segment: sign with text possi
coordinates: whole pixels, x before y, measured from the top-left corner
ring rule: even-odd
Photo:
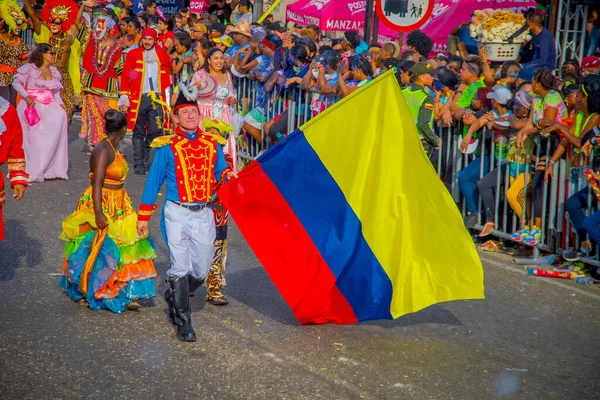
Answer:
[[[162,12],[166,17],[178,11],[184,7],[184,0],[156,0],[157,6]],[[136,13],[143,11],[143,6],[144,0],[137,0],[135,10]]]
[[[425,24],[433,12],[434,6],[434,0],[376,0],[376,10],[381,21],[389,28],[399,32],[406,32],[415,30]]]

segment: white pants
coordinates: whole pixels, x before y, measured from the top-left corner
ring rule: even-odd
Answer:
[[[205,208],[200,211],[191,211],[168,200],[164,210],[165,226],[170,256],[171,267],[167,272],[167,276],[173,276],[184,277],[189,274],[196,278],[203,279],[208,275],[213,257],[213,249],[216,233],[213,212],[211,208]]]

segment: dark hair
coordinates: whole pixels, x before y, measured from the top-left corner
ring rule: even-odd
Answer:
[[[561,93],[563,99],[565,99],[572,94],[578,91],[580,87],[579,85],[570,83],[562,86]]]
[[[433,41],[426,34],[419,30],[415,30],[408,34],[406,41],[406,45],[412,47],[421,55],[427,57],[433,48]]]
[[[324,61],[327,65],[328,66],[334,70],[337,70],[340,60],[338,55],[336,51],[332,49],[330,50],[324,51],[321,55]]]
[[[134,13],[132,9],[128,7],[125,7],[120,10],[124,10],[126,13],[126,18],[129,18],[134,17],[135,14]]]
[[[576,59],[568,59],[570,60],[566,60],[562,65],[561,69],[563,69],[565,66],[570,65],[575,66],[578,70],[580,67],[580,65],[578,60]]]
[[[588,92],[588,111],[590,114],[595,113],[600,113],[600,90],[595,90],[591,92]]]
[[[322,45],[322,46],[318,48],[318,54],[320,55],[327,51],[336,51],[333,48],[333,47],[326,45]]]
[[[152,15],[154,16],[149,16],[147,24],[150,25],[157,25],[159,20],[159,17],[156,15]]]
[[[148,24],[149,16],[147,13],[143,12],[141,13],[139,13],[135,19],[138,23],[140,18],[143,20],[146,25]],[[140,26],[141,28],[141,23]]]
[[[248,0],[240,0],[238,4],[238,7],[243,6],[247,6],[251,12],[253,9],[253,4]]]
[[[344,37],[345,39],[349,44],[352,49],[355,49],[360,46],[361,39],[359,34],[355,31],[347,31],[345,32],[344,33]]]
[[[190,12],[189,8],[184,7],[184,8],[178,10],[179,13],[186,13]]]
[[[453,90],[458,86],[459,78],[457,74],[453,71],[446,67],[442,67],[438,69],[438,73],[437,80],[442,84]]]
[[[115,133],[122,129],[122,128],[127,126],[127,119],[125,115],[121,112],[113,109],[109,109],[104,115],[106,133]]]
[[[192,44],[191,38],[189,37],[187,33],[180,31],[179,31],[174,34],[174,39],[178,41],[180,44],[186,48],[188,51]]]
[[[465,61],[466,64],[470,67],[469,70],[474,73],[479,77],[482,75],[483,69],[483,63],[480,57],[472,55],[473,56],[468,56]]]
[[[210,49],[209,50],[206,57],[205,56],[205,61],[203,67],[207,72],[210,72],[210,67],[208,62],[211,57],[218,52],[224,53],[223,52],[223,51],[216,47],[214,47]]]
[[[403,73],[408,73],[412,75],[412,67],[417,63],[412,60],[407,61],[401,62],[401,64],[399,66],[400,71],[405,72]]]
[[[538,10],[531,8],[530,8],[526,15],[526,19],[529,21],[533,22],[535,25],[539,26],[543,26],[543,16]]]
[[[454,63],[458,64],[460,70],[461,69],[464,62],[463,60],[460,56],[454,55],[453,55],[448,58],[447,64],[454,62]]]
[[[341,45],[342,40],[340,39],[332,39],[331,44],[332,48],[333,47],[337,45]]]
[[[395,58],[391,57],[389,58],[384,60],[380,63],[388,70],[394,68],[399,69],[399,68],[401,64],[401,60],[399,58]]]
[[[290,50],[290,55],[297,59],[301,63],[305,64],[309,61],[309,57],[308,52],[305,46],[301,45],[294,45]]]
[[[312,30],[316,35],[320,37],[321,33],[321,32],[318,26],[314,24],[311,24],[307,26],[306,29]]]
[[[47,43],[39,43],[34,49],[31,53],[29,57],[29,62],[34,64],[36,67],[40,68],[43,64],[43,54],[46,54],[52,51],[52,46]]]
[[[574,84],[580,83],[579,82],[579,78],[580,78],[578,74],[574,72],[568,72],[564,74],[562,79],[564,83],[570,82]]]
[[[371,64],[369,60],[365,57],[358,56],[360,57],[355,57],[355,58],[352,62],[351,67],[354,68],[361,70],[368,77],[372,77],[373,73],[372,65]]]
[[[301,42],[296,44],[301,44],[307,47],[309,53],[316,54],[317,52],[317,47],[315,43],[313,42],[311,38],[307,37],[302,37],[300,38]]]
[[[584,90],[587,94],[588,98],[592,92],[599,91],[600,89],[600,75],[596,74],[592,74],[585,77],[582,86]]]
[[[137,18],[130,18],[126,20],[128,25],[131,24],[133,24],[137,30],[140,30],[141,28],[141,24]]]
[[[182,19],[183,17],[179,12],[175,12],[171,15],[175,21],[175,19]],[[212,14],[210,15],[215,15],[213,14]]]
[[[409,50],[405,51],[404,51],[401,56],[401,60],[404,62],[413,60],[413,56],[417,53],[416,52]]]
[[[196,46],[200,46],[203,49],[208,50],[212,47],[211,46],[209,39],[205,37],[202,37],[196,41]]]
[[[531,82],[536,81],[546,90],[553,90],[556,86],[556,79],[551,69],[546,68],[543,68],[536,70],[536,71]]]
[[[508,71],[511,66],[516,66],[520,68],[521,68],[521,66],[518,62],[514,61],[510,60],[512,61],[506,61],[502,66],[500,72],[500,78],[503,79],[508,78]]]
[[[154,4],[155,5],[157,4],[156,0],[145,0],[142,7],[144,11],[145,10],[149,8]]]
[[[174,18],[171,17],[173,16],[169,16],[166,20],[159,19],[159,22],[162,22],[167,25],[169,31],[173,31],[175,24]]]

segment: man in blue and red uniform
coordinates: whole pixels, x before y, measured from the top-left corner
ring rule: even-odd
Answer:
[[[167,182],[165,203],[162,215],[161,224],[164,238],[169,250],[171,268],[167,272],[168,289],[165,296],[173,322],[176,326],[179,339],[183,341],[196,341],[196,336],[191,323],[190,296],[203,282],[209,272],[213,255],[213,245],[215,238],[215,225],[212,208],[207,207],[213,196],[216,182],[237,176],[228,166],[218,137],[198,129],[200,116],[197,104],[197,90],[194,85],[188,86],[180,84],[178,97],[173,109],[174,135],[158,137],[151,143],[156,150],[146,183],[138,216],[138,231],[140,235],[146,234],[148,230],[148,221],[157,207],[155,203],[160,189],[165,181]]]

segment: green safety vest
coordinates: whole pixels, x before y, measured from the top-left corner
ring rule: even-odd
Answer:
[[[409,86],[401,90],[405,99],[413,120],[416,126],[418,123],[418,119],[421,108],[425,100],[428,96],[428,93],[421,89],[414,91],[411,90]],[[420,139],[425,139],[421,131],[417,125],[417,130],[419,134]],[[432,116],[429,122],[429,126],[433,131],[433,112]]]

